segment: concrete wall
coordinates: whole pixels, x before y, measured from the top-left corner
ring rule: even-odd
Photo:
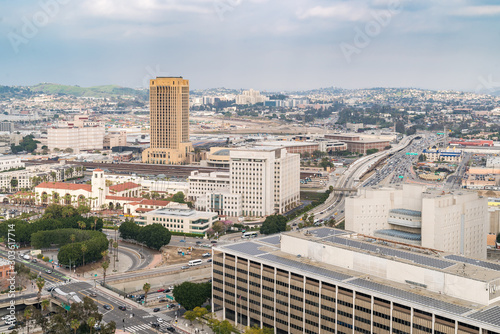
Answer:
[[[195,269],[193,268],[186,270],[178,271],[157,276],[156,277],[146,274],[141,278],[134,280],[126,279],[118,281],[114,281],[108,282],[108,284],[127,293],[138,291],[142,289],[145,283],[151,283],[151,291],[155,291],[156,288],[179,284],[185,281],[193,281],[207,279],[212,276],[212,269],[210,265],[205,267],[199,267]]]

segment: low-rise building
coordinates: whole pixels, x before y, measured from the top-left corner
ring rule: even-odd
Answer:
[[[462,158],[463,151],[455,148],[448,148],[445,150],[440,150],[436,148],[424,149],[422,154],[425,156],[426,160],[431,161],[442,161],[454,163],[459,163]]]
[[[25,164],[22,162],[20,157],[12,155],[7,155],[5,156],[0,156],[0,171],[4,171],[12,169],[20,169],[25,167]]]
[[[147,226],[156,223],[162,225],[171,231],[175,232],[199,234],[204,235],[207,231],[218,219],[218,214],[211,212],[197,211],[193,209],[189,208],[187,204],[183,204],[172,202],[163,208],[154,210],[144,214]]]

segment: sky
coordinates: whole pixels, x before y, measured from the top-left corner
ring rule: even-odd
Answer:
[[[495,0],[105,0],[0,0],[0,85],[32,85],[43,82],[85,86],[113,84],[134,88],[147,87],[150,78],[157,76],[182,76],[190,81],[191,90],[220,87],[269,91],[304,90],[325,87],[358,88],[383,87],[412,87],[437,90],[487,91],[500,89],[500,2]]]

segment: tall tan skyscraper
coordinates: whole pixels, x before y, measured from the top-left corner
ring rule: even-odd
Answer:
[[[189,80],[186,80],[181,77],[158,77],[155,79],[150,80],[150,133],[151,143],[150,147],[143,152],[142,158],[143,162],[154,164],[181,164],[187,161],[188,154],[193,151],[192,143],[189,140]]]

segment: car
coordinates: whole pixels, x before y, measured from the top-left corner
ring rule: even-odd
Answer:
[[[177,306],[178,305],[173,303],[168,306],[171,308],[173,308]]]
[[[176,331],[174,327],[170,326],[166,328],[167,330],[173,333]]]
[[[188,266],[182,266],[181,268],[182,270],[191,268]]]
[[[159,312],[160,310],[160,308],[155,308],[154,307],[153,312]]]
[[[126,311],[126,306],[124,306],[120,305],[118,308],[123,311]]]
[[[208,263],[212,262],[212,259],[208,259],[207,262]]]
[[[23,258],[26,260],[30,260],[30,256],[28,255],[23,255]]]
[[[181,239],[180,242],[185,242],[185,240],[183,239]]]
[[[32,262],[33,263],[37,263],[38,262],[37,259],[32,259],[31,263]]]
[[[105,310],[111,310],[111,306],[107,304],[104,304],[103,307]]]
[[[157,318],[156,321],[156,322],[161,324],[162,323],[165,321],[161,318]]]
[[[46,290],[49,292],[53,291],[55,288],[54,286],[50,286],[52,287],[48,287]]]
[[[166,290],[162,288],[160,289],[158,289],[157,292],[163,292]]]
[[[8,330],[12,330],[16,329],[16,325],[12,325],[7,328]]]
[[[216,244],[217,242],[218,241],[214,240],[210,242],[213,244]]]
[[[212,254],[208,252],[206,253],[205,253],[201,256],[206,257],[210,257],[211,255]]]
[[[48,274],[52,274],[52,270],[48,269],[44,271]]]
[[[96,323],[94,326],[94,329],[98,331],[102,330],[101,329],[101,328],[100,324]]]
[[[91,297],[97,297],[97,294],[94,292],[92,292],[88,295]]]
[[[160,328],[160,324],[156,323],[151,323],[151,327],[156,328]]]

